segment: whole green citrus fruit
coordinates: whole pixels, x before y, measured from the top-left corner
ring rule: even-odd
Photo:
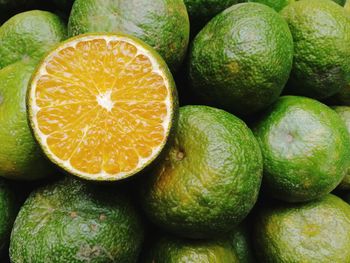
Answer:
[[[291,4],[284,8],[281,13],[288,23],[292,33],[294,41],[294,62],[291,77],[286,91],[289,94],[306,96],[318,99],[324,99],[340,91],[347,86],[350,82],[350,16],[348,16],[344,8],[333,2],[328,0],[302,0]]]
[[[66,178],[36,190],[31,194],[22,207],[17,217],[11,234],[10,251],[11,262],[60,263],[64,262],[75,263],[82,262],[101,263],[124,262],[136,262],[143,239],[143,226],[137,211],[127,196],[119,187],[115,187],[90,185],[84,182],[71,178]]]
[[[262,208],[259,214],[256,218],[254,236],[256,251],[261,262],[292,263],[298,262],[319,263],[325,263],[332,262],[339,263],[350,262],[350,206],[339,198],[333,195],[328,195],[318,200],[307,203],[295,204],[291,204],[279,203]]]
[[[289,76],[292,64],[293,54],[293,40],[287,24],[279,14],[269,7],[258,3],[244,3],[230,7],[210,21],[195,38],[190,52],[189,63],[189,73],[192,89],[196,96],[205,104],[224,109],[239,115],[248,115],[256,112],[268,106],[278,98]]]
[[[64,24],[58,16],[49,12],[43,11],[35,10],[21,13],[11,18],[0,27],[0,69],[6,66],[21,60],[29,60],[27,59],[39,60],[58,43],[66,38],[66,29]]]
[[[228,232],[241,222],[255,204],[261,183],[262,167],[261,153],[257,143],[252,133],[246,125],[239,119],[225,111],[205,106],[185,106],[180,109],[179,121],[174,140],[164,161],[153,171],[149,175],[141,185],[141,202],[146,213],[152,221],[162,228],[181,236],[192,238],[205,238],[219,235]]]
[[[325,105],[315,100],[303,97],[291,96],[286,96],[280,98],[275,104],[271,106],[254,127],[254,132],[262,150],[264,162],[264,171],[263,184],[271,195],[279,199],[291,202],[307,201],[318,198],[330,192],[342,181],[348,170],[350,163],[350,141],[348,132],[344,123],[336,113]]]

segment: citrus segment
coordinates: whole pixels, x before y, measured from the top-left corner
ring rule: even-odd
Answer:
[[[34,132],[40,144],[51,160],[69,172],[88,179],[99,180],[117,180],[135,174],[157,157],[164,146],[168,136],[174,111],[174,86],[172,78],[164,63],[157,54],[140,41],[121,35],[101,35],[96,34],[82,36],[69,40],[48,55],[38,69],[31,83],[29,100],[30,116]]]

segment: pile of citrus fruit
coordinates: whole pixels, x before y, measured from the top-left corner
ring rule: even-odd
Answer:
[[[23,263],[344,263],[350,263],[350,0],[46,0],[0,0],[0,262]]]

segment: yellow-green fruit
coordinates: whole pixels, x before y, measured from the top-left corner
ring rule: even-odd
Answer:
[[[155,241],[155,242],[150,248],[146,257],[145,263],[238,263],[240,262],[230,244],[228,241],[220,240],[199,241],[197,240],[187,240],[168,236],[164,236]]]
[[[330,0],[302,0],[291,4],[284,8],[281,13],[289,25],[294,41],[294,59],[292,72],[288,83],[286,92],[289,94],[306,96],[318,99],[324,99],[333,95],[345,88],[350,82],[350,17],[347,13],[344,8]]]
[[[350,11],[350,0],[347,0],[344,6],[344,7],[346,11]]]
[[[328,262],[341,263],[350,262],[350,206],[339,198],[330,194],[320,199],[312,202],[297,204],[275,203],[262,207],[255,220],[254,233],[255,248],[258,255],[259,262],[278,263],[294,263],[298,262],[317,263],[330,263]]]
[[[281,11],[283,8],[291,3],[292,3],[296,0],[248,0],[248,2],[256,2],[264,4],[276,10],[277,11]]]

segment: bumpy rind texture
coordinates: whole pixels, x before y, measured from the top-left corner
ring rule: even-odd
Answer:
[[[240,263],[253,263],[257,262],[254,255],[251,237],[250,229],[248,229],[248,225],[244,222],[243,222],[230,234],[229,235],[229,239],[232,246],[234,250],[235,251]]]
[[[0,69],[6,66],[21,60],[27,60],[29,59],[38,60],[56,45],[66,37],[66,29],[64,24],[57,15],[44,11],[35,10],[21,13],[13,17],[0,27]]]
[[[210,241],[198,241],[181,239],[173,237],[165,236],[158,239],[150,249],[146,258],[145,263],[151,263],[155,262],[160,263],[177,263],[181,262],[192,263],[236,263],[240,262],[234,252],[228,241],[218,241],[214,240]]]
[[[27,122],[26,99],[26,94],[29,80],[35,67],[34,63],[20,61],[6,67],[0,71],[0,137],[1,141],[0,154],[0,176],[12,179],[36,179],[44,177],[51,171],[48,163],[45,159],[39,147],[35,142]]]
[[[62,21],[54,14],[44,11],[29,11],[17,15],[8,20],[5,24],[0,27],[0,138],[2,142],[2,146],[0,149],[0,176],[15,179],[21,179],[28,180],[37,179],[46,176],[51,171],[48,167],[48,163],[43,157],[30,132],[27,122],[27,116],[25,104],[26,93],[29,81],[36,64],[47,51],[66,37],[66,30]]]
[[[234,116],[224,111],[204,106],[187,106],[180,108],[179,120],[174,140],[165,159],[145,180],[141,186],[141,200],[145,211],[153,222],[165,229],[181,236],[192,238],[212,237],[229,231],[239,224],[255,204],[260,187],[262,170],[262,159],[259,147],[252,133],[243,122]]]
[[[280,11],[286,6],[295,1],[296,0],[249,0],[246,2],[256,2],[267,5],[268,6],[274,9],[279,12]]]
[[[333,108],[339,115],[342,120],[343,120],[350,135],[350,107],[344,106],[335,106],[337,107],[333,107]],[[349,165],[348,170],[344,178],[339,186],[339,188],[344,189],[350,189],[350,167]]]
[[[347,86],[350,82],[350,16],[346,14],[345,9],[332,1],[326,0],[302,0],[294,3],[283,9],[281,13],[288,23],[293,36],[295,53],[292,74],[286,89],[288,94],[307,96],[318,99],[324,99],[333,95]]]
[[[84,33],[95,32],[110,32],[130,34],[142,40],[159,52],[167,63],[170,69],[174,72],[180,65],[186,53],[189,39],[189,20],[186,8],[182,0],[116,0],[76,0],[73,6],[69,20],[68,26],[68,30],[70,37]]]
[[[256,219],[254,230],[255,234],[254,239],[256,243],[256,251],[259,256],[260,262],[273,263],[293,263],[297,262],[320,263],[326,263],[330,262],[339,263],[350,262],[350,206],[339,198],[332,195],[328,195],[323,198],[312,202],[300,204],[275,204],[268,207],[263,207]]]
[[[19,208],[18,201],[15,195],[14,191],[4,179],[0,179],[0,256],[6,253],[6,250],[8,247],[11,231]]]
[[[270,194],[276,198],[291,202],[308,201],[325,195],[330,192],[339,184],[346,174],[350,164],[350,140],[348,132],[344,123],[334,111],[318,101],[303,97],[291,96],[286,96],[280,98],[264,115],[256,125],[254,131],[263,154],[264,164],[264,170],[263,185]]]
[[[241,1],[237,0],[184,0],[185,4],[187,8],[190,20],[191,30],[191,35],[193,36],[205,26],[205,24],[218,14],[227,8]]]
[[[190,53],[189,72],[192,89],[203,103],[227,110],[239,115],[248,115],[256,112],[268,106],[277,99],[287,81],[292,67],[293,51],[293,40],[287,24],[279,14],[267,6],[257,3],[244,3],[230,7],[210,21],[197,36],[194,41]]]
[[[57,263],[68,262],[72,263],[85,262],[98,263],[127,262],[136,262],[143,238],[143,227],[138,214],[128,198],[120,189],[115,187],[90,185],[72,178],[67,178],[37,190],[30,195],[21,209],[17,218],[11,235],[10,252],[11,262],[16,263],[32,262],[41,263]]]

